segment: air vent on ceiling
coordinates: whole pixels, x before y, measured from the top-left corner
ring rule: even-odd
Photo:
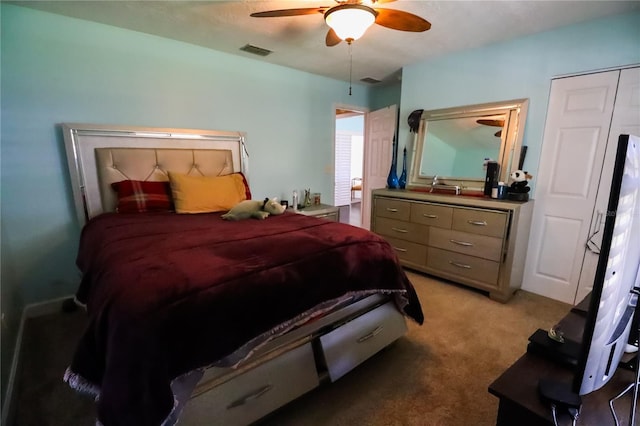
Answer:
[[[272,53],[272,51],[249,44],[246,44],[246,45],[240,48],[240,50],[253,54],[261,56],[267,56]]]
[[[376,84],[381,82],[381,81],[371,77],[364,77],[366,78],[362,78],[360,81],[371,84]]]

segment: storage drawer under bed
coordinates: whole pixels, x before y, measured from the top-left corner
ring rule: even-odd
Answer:
[[[307,343],[258,366],[233,379],[189,400],[180,419],[180,425],[191,426],[210,426],[213,418],[219,425],[245,425],[251,423],[318,386],[319,382],[311,343]]]
[[[403,335],[407,329],[406,323],[402,314],[398,311],[393,302],[389,302],[359,317],[320,337],[321,345],[329,375],[332,382],[340,378],[361,363]]]

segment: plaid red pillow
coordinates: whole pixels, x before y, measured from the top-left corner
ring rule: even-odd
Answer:
[[[168,181],[163,182],[141,181],[126,180],[110,184],[117,193],[118,201],[116,211],[120,213],[137,213],[155,211],[173,211],[170,185]]]

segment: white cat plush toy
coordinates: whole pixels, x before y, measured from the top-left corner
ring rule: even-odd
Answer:
[[[240,220],[252,218],[261,219],[261,220],[265,219],[270,215],[280,215],[287,209],[278,202],[277,198],[266,198],[262,201],[256,200],[246,200],[241,202],[236,205],[228,212],[221,216],[224,220]]]

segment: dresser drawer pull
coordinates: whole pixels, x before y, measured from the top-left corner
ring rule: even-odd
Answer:
[[[458,263],[453,261],[449,261],[450,264],[457,267],[467,269],[471,269],[471,266],[466,264]]]
[[[470,224],[478,226],[487,226],[487,222],[485,221],[480,221],[468,220],[467,222]]]
[[[398,209],[394,208],[386,208],[386,210],[393,213],[398,212]]]
[[[407,252],[407,249],[397,247],[393,247],[396,251],[403,252]]]
[[[227,406],[227,410],[241,406],[253,400],[257,399],[273,389],[273,385],[266,385],[245,396],[238,399]]]
[[[438,215],[432,214],[423,214],[424,217],[431,219],[437,219],[438,217]]]
[[[474,244],[470,242],[460,241],[452,239],[450,239],[450,243],[451,242],[458,245],[462,246],[469,247],[473,246]]]
[[[409,231],[405,229],[403,229],[392,227],[391,229],[396,232],[401,233],[408,233]]]
[[[320,215],[316,215],[315,217],[320,218],[325,218],[330,216],[330,214],[318,214]]]
[[[361,343],[374,337],[378,334],[383,330],[383,326],[379,326],[371,332],[357,339],[357,343]]]

